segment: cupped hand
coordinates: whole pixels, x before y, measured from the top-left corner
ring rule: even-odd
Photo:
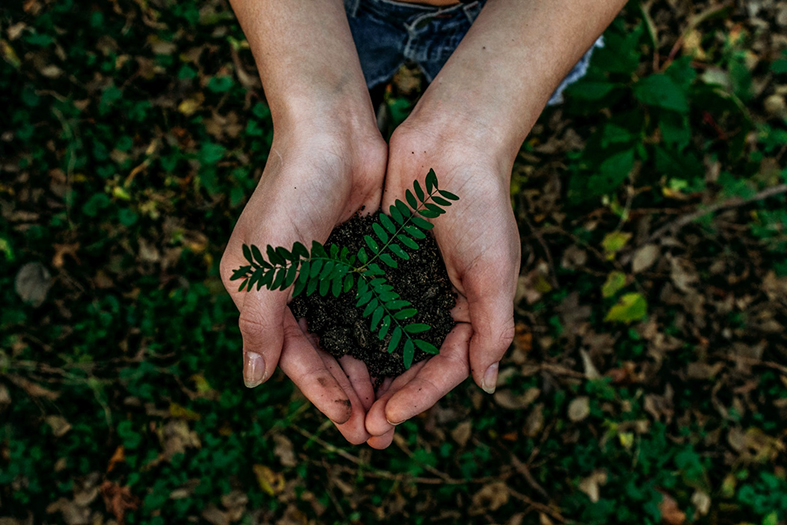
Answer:
[[[457,304],[452,313],[457,325],[447,337],[438,355],[416,365],[393,381],[389,388],[375,401],[366,418],[366,429],[373,437],[367,442],[376,449],[389,446],[396,425],[426,410],[470,375],[481,388],[490,393],[495,389],[499,362],[512,341],[514,333],[513,302],[520,262],[520,241],[510,199],[510,176],[513,163],[513,155],[496,147],[493,134],[469,126],[438,129],[435,123],[412,117],[399,127],[391,138],[383,204],[384,211],[418,179],[422,184],[429,169],[434,169],[441,187],[461,197],[444,214],[433,220],[433,231],[457,295]]]
[[[241,245],[256,244],[264,251],[267,245],[291,247],[296,240],[308,245],[312,240],[325,241],[333,228],[360,210],[375,211],[379,205],[386,165],[387,147],[375,127],[362,136],[337,126],[346,135],[340,136],[317,128],[305,131],[301,125],[297,133],[277,130],[268,161],[258,185],[243,211],[231,235],[220,265],[223,282],[240,312],[239,325],[243,341],[243,375],[246,386],[253,388],[269,379],[278,365],[316,407],[335,423],[343,435],[354,444],[363,443],[370,437],[364,427],[364,419],[375,395],[367,369],[363,363],[346,355],[338,361],[321,350],[297,322],[287,305],[292,291],[273,291],[266,289],[238,292],[239,281],[229,281],[233,270],[245,264]]]

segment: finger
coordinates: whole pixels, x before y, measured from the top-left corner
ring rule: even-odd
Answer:
[[[513,341],[514,333],[513,302],[514,290],[509,291],[504,287],[487,286],[478,294],[472,293],[472,287],[468,287],[468,308],[473,331],[469,349],[469,359],[471,372],[476,383],[486,392],[492,394],[495,390],[499,366],[499,362]]]
[[[327,368],[322,358],[302,333],[289,309],[285,317],[284,330],[284,346],[279,363],[281,369],[310,401],[325,415],[335,423],[340,424],[346,423],[353,415],[352,404],[348,396],[334,376]]]
[[[409,370],[398,376],[390,382],[388,387],[383,391],[367,413],[366,422],[366,428],[369,433],[375,436],[381,436],[395,427],[386,420],[385,411],[385,407],[389,399],[415,377],[420,370],[425,366],[427,361],[421,361],[412,366]]]
[[[343,369],[335,359],[327,353],[318,349],[317,351],[326,367],[347,396],[351,407],[351,414],[349,419],[343,423],[337,423],[336,426],[342,435],[351,443],[357,445],[364,443],[372,436],[365,431],[365,420],[366,410],[354,389],[347,375]]]
[[[383,379],[383,381],[379,387],[376,392],[376,399],[380,399],[389,389],[393,382],[393,378],[387,377]]]
[[[430,408],[450,391],[465,380],[469,376],[468,361],[468,345],[472,331],[471,326],[460,322],[447,336],[441,348],[440,353],[427,361],[425,365],[408,384],[394,394],[387,403],[385,410],[386,420],[390,423],[396,425],[417,415]]]
[[[399,424],[430,408],[447,393],[469,376],[468,353],[468,346],[472,330],[469,324],[459,323],[448,335],[443,343],[439,354],[424,362],[422,367],[411,377],[399,376],[404,379],[399,386],[396,379],[387,393],[371,407],[367,416],[366,427],[370,434],[380,436]]]
[[[339,363],[349,379],[351,385],[358,397],[364,410],[364,414],[368,411],[375,399],[375,394],[369,373],[365,363],[348,355],[346,355],[339,359]]]
[[[239,326],[242,338],[244,362],[243,370],[244,382],[247,387],[253,388],[264,382],[271,376],[277,365],[281,354],[284,337],[284,329],[285,311],[292,318],[286,306],[287,293],[279,291],[262,290],[248,293],[243,302],[239,319]]]
[[[373,436],[366,442],[369,446],[375,449],[381,450],[387,448],[392,442],[395,433],[395,429],[391,429],[390,431],[380,436]]]
[[[457,297],[455,307],[450,312],[453,319],[458,323],[470,323],[469,307],[467,301],[465,297],[459,293],[455,293]]]

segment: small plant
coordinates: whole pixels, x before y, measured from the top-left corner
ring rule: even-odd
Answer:
[[[450,192],[438,189],[438,179],[431,169],[425,178],[426,192],[416,179],[413,184],[413,191],[406,190],[406,203],[397,199],[389,209],[390,215],[380,214],[378,221],[372,224],[374,235],[365,235],[364,240],[368,251],[363,247],[353,255],[348,248],[330,244],[325,246],[314,240],[310,251],[301,242],[295,242],[291,250],[270,245],[266,247],[267,261],[257,246],[243,244],[243,255],[249,264],[234,270],[231,280],[243,279],[238,291],[251,291],[253,287],[284,290],[293,285],[293,297],[305,292],[308,297],[316,292],[325,297],[329,293],[336,297],[355,290],[356,308],[363,308],[362,316],[370,319],[370,329],[382,341],[390,333],[387,351],[391,354],[403,343],[403,361],[406,369],[413,363],[415,348],[435,355],[440,351],[429,342],[412,337],[430,329],[430,325],[407,321],[417,315],[417,309],[399,296],[385,278],[385,272],[379,263],[392,268],[398,268],[397,258],[407,261],[410,257],[399,243],[413,250],[420,249],[417,241],[426,238],[426,231],[434,226],[424,218],[433,219],[444,213],[444,208],[460,198]]]

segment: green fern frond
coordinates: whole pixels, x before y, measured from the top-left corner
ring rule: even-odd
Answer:
[[[312,241],[311,249],[296,241],[290,250],[283,247],[266,246],[265,257],[257,246],[243,244],[242,249],[243,257],[249,263],[234,270],[230,280],[242,280],[239,291],[265,288],[273,290],[285,290],[293,285],[293,297],[303,293],[309,296],[315,293],[325,296],[329,293],[336,297],[355,288],[356,308],[363,308],[362,317],[369,319],[370,329],[382,341],[390,334],[387,351],[394,352],[401,346],[405,369],[409,368],[413,362],[415,348],[436,355],[439,351],[434,345],[412,336],[428,331],[431,327],[427,324],[406,322],[418,313],[409,302],[402,299],[385,278],[385,271],[377,262],[392,268],[398,268],[397,258],[406,261],[411,257],[400,245],[416,251],[421,247],[416,241],[427,238],[425,231],[434,227],[427,219],[434,219],[445,213],[444,207],[459,199],[456,195],[438,188],[438,179],[431,169],[426,177],[426,191],[416,179],[412,189],[405,192],[405,202],[397,199],[389,209],[390,215],[380,214],[378,221],[372,224],[373,235],[364,235],[365,247],[360,248],[356,254],[350,254],[348,248],[332,244],[327,247],[316,241]]]

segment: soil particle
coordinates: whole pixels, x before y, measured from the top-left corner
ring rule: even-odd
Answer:
[[[361,309],[355,307],[355,288],[349,292],[341,294],[337,299],[330,294],[323,298],[316,293],[308,297],[302,295],[292,300],[290,307],[296,318],[305,318],[310,332],[318,336],[321,347],[333,356],[339,358],[347,354],[365,362],[371,376],[380,380],[385,377],[394,377],[404,372],[401,343],[397,350],[390,354],[386,351],[390,334],[381,341],[370,329],[370,318],[363,318]],[[403,300],[408,300],[419,313],[407,322],[425,323],[433,328],[417,336],[439,348],[455,323],[449,312],[455,306],[455,298],[443,261],[433,237],[429,234],[426,239],[418,240],[419,250],[412,250],[400,245],[411,257],[406,262],[397,258],[398,268],[383,267],[387,273],[386,278]],[[373,235],[372,225],[376,216],[355,216],[335,229],[325,243],[348,247],[351,253],[355,253],[365,245],[363,235]],[[430,356],[416,349],[413,364]]]

